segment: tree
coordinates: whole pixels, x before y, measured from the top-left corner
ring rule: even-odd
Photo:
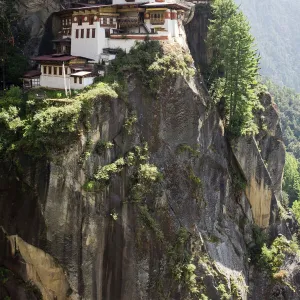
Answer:
[[[300,199],[300,179],[299,168],[299,164],[297,160],[294,156],[293,154],[287,152],[286,156],[286,160],[284,170],[283,190],[288,194],[289,198],[289,204],[292,205],[294,201]]]
[[[1,78],[0,82],[2,82],[1,88],[5,88],[7,82],[8,83],[16,84],[20,83],[20,78],[26,69],[27,67],[27,59],[25,58],[22,50],[25,44],[28,39],[29,34],[28,29],[18,23],[20,19],[19,14],[17,10],[17,6],[18,2],[15,0],[0,0],[0,70]]]
[[[232,0],[215,0],[212,6],[213,14],[213,18],[209,27],[208,43],[214,53],[211,68],[211,75],[209,81],[211,85],[210,90],[213,97],[216,101],[224,100],[226,112],[227,128],[232,135],[237,136],[251,132],[255,132],[257,128],[253,120],[253,109],[260,107],[256,88],[258,84],[258,62],[259,60],[256,49],[254,49],[254,39],[250,33],[250,27],[243,14],[239,10]]]
[[[295,217],[299,224],[300,224],[300,201],[296,201],[298,200],[294,201],[292,206],[292,210],[295,216]]]

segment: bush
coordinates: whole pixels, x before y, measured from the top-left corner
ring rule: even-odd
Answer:
[[[275,239],[270,247],[267,247],[266,244],[263,245],[259,263],[261,267],[267,270],[271,276],[275,279],[281,277],[278,274],[282,266],[287,255],[299,255],[299,248],[298,244],[294,241],[288,241],[285,236],[280,236]]]
[[[25,106],[25,99],[18,87],[11,88],[0,100],[0,123],[4,129],[0,133],[0,157],[4,158],[15,150],[21,149],[25,153],[35,156],[49,155],[53,151],[64,149],[66,145],[72,143],[79,135],[80,123],[86,124],[88,129],[88,123],[86,123],[90,116],[94,102],[103,99],[105,100],[118,97],[112,86],[105,83],[99,83],[89,87],[71,99],[61,99],[57,101],[51,101],[46,97],[62,98],[62,91],[50,91],[41,89],[29,92]],[[36,93],[41,94],[43,99],[36,96]]]

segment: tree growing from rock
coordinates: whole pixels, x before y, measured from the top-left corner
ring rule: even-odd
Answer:
[[[227,130],[233,135],[237,136],[257,131],[256,125],[253,120],[253,110],[259,107],[259,102],[257,92],[258,65],[259,59],[256,49],[254,47],[254,39],[250,33],[250,26],[242,13],[238,9],[233,0],[215,0],[212,5],[213,15],[209,28],[208,42],[213,51],[213,60],[211,66],[211,74],[209,80],[211,93],[215,101],[223,101],[225,105]]]

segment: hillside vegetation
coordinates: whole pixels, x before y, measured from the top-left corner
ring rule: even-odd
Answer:
[[[300,199],[300,168],[299,164],[300,156],[300,94],[298,94],[292,89],[285,87],[280,87],[268,79],[265,83],[272,95],[274,100],[278,107],[280,114],[284,140],[287,152],[284,176],[283,189],[283,193],[286,205],[292,206],[296,216],[300,218],[300,202],[297,201]]]
[[[300,83],[299,79],[300,67],[299,53],[300,43],[299,33],[300,21],[299,17],[300,13],[300,2],[297,0],[282,1],[266,0],[263,1],[259,0],[245,1],[247,0],[235,0],[237,4],[240,4],[243,11],[248,18],[252,28],[251,30],[256,39],[257,44],[261,57],[261,74],[270,78],[276,83],[290,87],[300,91]]]

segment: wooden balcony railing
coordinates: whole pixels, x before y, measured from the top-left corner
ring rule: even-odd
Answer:
[[[165,19],[163,18],[150,18],[150,23],[153,25],[163,25],[165,23]]]
[[[142,24],[142,23],[139,17],[119,17],[118,20],[120,28],[137,27]]]

